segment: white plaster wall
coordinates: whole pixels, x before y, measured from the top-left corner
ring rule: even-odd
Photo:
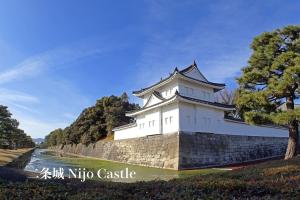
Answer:
[[[169,105],[168,105],[162,108],[162,133],[165,134],[177,132],[179,131],[179,112],[178,103],[174,103]],[[171,123],[170,121],[171,118]]]
[[[114,136],[115,140],[131,138],[147,136],[147,135],[162,134],[160,133],[165,134],[174,133],[179,131],[179,112],[178,105],[177,103],[173,103],[162,107],[162,108],[153,109],[153,110],[145,112],[143,115],[140,115],[136,117],[136,126],[125,129],[115,131]],[[160,129],[160,120],[161,122],[161,132]]]
[[[154,109],[144,113],[141,115],[137,116],[136,120],[137,126],[137,137],[142,137],[148,135],[159,134],[159,109]],[[154,120],[154,124],[153,126],[153,122]],[[149,124],[150,121],[150,126]]]
[[[204,100],[213,102],[215,101],[214,92],[212,88],[207,88],[199,85],[195,86],[195,85],[190,83],[190,82],[184,80],[180,80],[179,83],[178,88],[179,93],[185,96],[189,96],[190,97]]]
[[[228,120],[224,119],[224,112],[218,109],[210,108],[204,106],[185,103],[179,103],[180,123],[180,131],[191,132],[208,132],[220,134],[236,135],[259,136],[282,137],[288,137],[288,130],[283,128],[272,127],[264,126],[254,126],[239,122],[235,122]]]
[[[134,138],[138,137],[138,133],[137,126],[133,127],[127,128],[126,129],[118,130],[114,132],[114,140],[126,139],[130,138]]]
[[[181,131],[192,132],[215,132],[218,128],[217,124],[220,124],[221,120],[223,120],[223,118],[224,114],[215,109],[197,105],[193,104],[185,103],[181,102],[179,107],[180,111],[179,110],[180,116],[180,129]]]
[[[250,125],[243,123],[228,121],[224,120],[222,126],[222,134],[237,135],[257,136],[277,137],[288,137],[288,130],[283,128],[279,128],[263,126],[258,126]]]
[[[162,133],[165,134],[181,131],[193,133],[194,132],[207,132],[219,134],[235,135],[256,136],[283,137],[288,137],[288,130],[283,128],[270,127],[264,126],[254,126],[239,122],[235,122],[224,119],[224,111],[217,109],[204,106],[181,102],[168,105],[161,108],[162,113],[160,118],[160,107],[144,113],[143,115],[137,116],[136,120],[137,126],[126,129],[115,131],[115,140],[128,138],[141,137],[149,135],[160,134],[160,119],[162,120]],[[170,124],[170,117],[172,118]],[[154,126],[152,123],[154,120]]]
[[[178,90],[178,80],[175,80],[174,78],[174,80],[167,84],[157,89],[158,93],[159,91],[162,97],[167,99],[175,95],[176,90]]]

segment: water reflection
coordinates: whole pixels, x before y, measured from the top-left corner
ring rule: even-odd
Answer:
[[[57,159],[55,155],[49,154],[49,152],[45,149],[36,149],[32,154],[30,162],[28,163],[24,169],[26,171],[36,172],[40,172],[43,168],[47,168],[51,169],[54,168],[58,168],[60,167],[65,169],[66,171],[68,168],[72,168],[73,166],[64,162],[60,159]]]

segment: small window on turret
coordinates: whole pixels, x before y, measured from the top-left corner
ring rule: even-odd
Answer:
[[[173,117],[171,116],[170,115],[169,120],[170,124],[172,124]]]
[[[188,95],[188,92],[189,88],[188,87],[184,87],[185,89],[185,94]]]

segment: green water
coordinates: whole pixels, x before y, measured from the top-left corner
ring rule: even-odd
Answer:
[[[66,155],[55,155],[52,151],[51,154],[68,165],[78,168],[84,168],[88,171],[92,171],[96,174],[99,169],[102,169],[101,174],[103,171],[103,177],[108,174],[104,171],[105,168],[108,173],[123,170],[128,168],[128,171],[131,171],[135,173],[134,178],[125,178],[123,181],[118,178],[114,178],[108,177],[112,181],[116,181],[131,182],[138,181],[161,180],[168,180],[176,178],[182,178],[202,174],[219,173],[223,171],[216,169],[210,169],[188,170],[182,170],[180,171],[164,169],[140,166],[120,163],[95,159],[91,158],[77,157]]]
[[[54,152],[45,150],[41,150],[37,149],[33,154],[33,156],[30,162],[26,167],[25,170],[30,171],[40,172],[43,168],[47,168],[51,169],[56,168],[63,168],[66,173],[65,177],[70,170],[70,169],[74,172],[81,172],[81,175],[85,174],[89,171],[93,173],[93,177],[92,179],[102,181],[127,182],[143,181],[156,180],[168,180],[176,178],[182,178],[197,175],[215,173],[220,173],[224,171],[216,169],[184,170],[180,171],[147,167],[140,166],[107,161],[91,158],[71,156],[66,154],[58,154]],[[128,176],[131,171],[132,177],[126,176],[126,171],[128,171]],[[111,173],[115,173],[119,174],[119,177],[115,176]],[[98,172],[101,168],[100,177],[98,176]],[[78,173],[75,173],[77,177],[79,177]],[[86,178],[86,180],[90,178]]]

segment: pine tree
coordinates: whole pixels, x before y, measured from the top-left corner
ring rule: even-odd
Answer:
[[[19,124],[17,120],[12,118],[12,114],[11,114],[6,106],[4,106],[0,105],[0,148],[8,148],[12,149],[19,148],[27,147],[31,147],[35,146],[30,136],[27,136],[25,132],[22,130],[18,128]]]
[[[246,122],[254,124],[271,123],[287,126],[289,130],[289,139],[285,159],[291,158],[297,155],[298,139],[298,125],[300,117],[300,110],[294,108],[295,100],[299,98],[300,88],[299,90],[300,78],[300,26],[287,26],[287,27],[270,32],[263,33],[255,38],[251,44],[252,54],[246,67],[242,69],[243,75],[237,80],[240,86],[238,94],[237,106],[245,111],[244,116]],[[282,103],[286,103],[286,110],[279,110],[278,108]]]

